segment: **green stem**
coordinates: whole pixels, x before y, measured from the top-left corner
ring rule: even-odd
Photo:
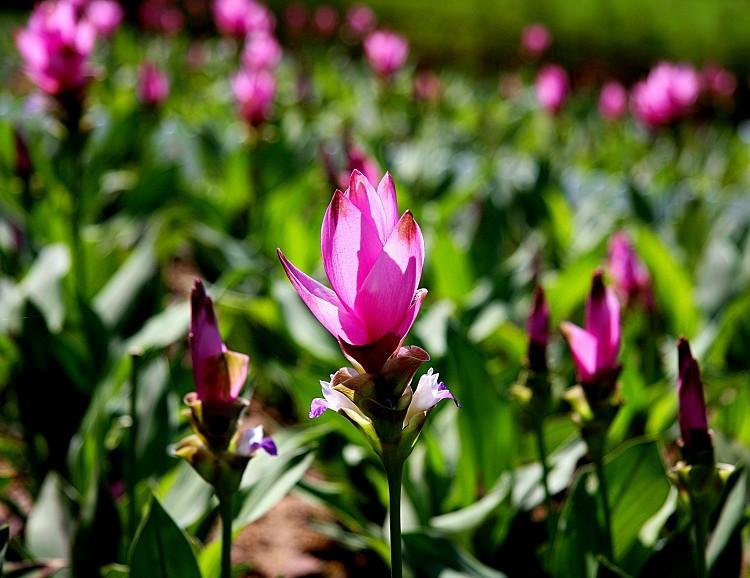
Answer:
[[[707,521],[706,517],[700,509],[695,509],[693,514],[694,534],[695,541],[694,550],[696,569],[696,574],[698,578],[707,578],[708,574],[706,560],[707,527]]]
[[[594,457],[594,463],[598,480],[599,495],[601,499],[604,519],[605,554],[609,560],[613,560],[613,546],[612,533],[611,514],[609,505],[608,494],[604,465],[603,455],[599,454]]]
[[[546,444],[544,438],[543,421],[540,417],[537,421],[535,429],[539,457],[542,467],[542,482],[545,498],[545,505],[547,512],[547,521],[548,535],[550,542],[554,534],[554,526],[552,497],[549,487],[549,483],[550,469],[547,458]]]
[[[386,455],[383,459],[387,477],[389,494],[389,506],[390,510],[389,517],[390,540],[391,556],[391,578],[402,578],[403,573],[401,527],[401,490],[403,470],[403,462],[398,455],[398,451],[394,451],[392,457]]]
[[[128,518],[131,538],[135,536],[138,523],[137,516],[136,498],[137,472],[137,450],[138,428],[138,415],[137,411],[139,356],[134,354],[131,357],[131,380],[130,403],[130,412],[131,424],[129,445],[129,477],[127,490],[128,492]]]
[[[232,535],[233,509],[233,495],[230,493],[219,497],[219,507],[222,530],[221,555],[221,578],[231,578],[231,557]]]

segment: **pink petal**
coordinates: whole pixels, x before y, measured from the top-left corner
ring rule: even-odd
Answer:
[[[286,258],[280,249],[276,251],[289,279],[300,297],[320,323],[335,337],[344,339],[353,344],[360,344],[367,343],[368,339],[358,319],[348,312],[334,292],[299,270],[290,262]]]
[[[377,192],[383,207],[383,211],[385,215],[386,228],[389,237],[395,227],[399,219],[398,207],[395,186],[392,177],[387,171],[378,185]]]
[[[370,339],[374,341],[386,334],[399,332],[411,306],[421,274],[424,257],[424,241],[420,230],[411,213],[407,211],[400,220],[357,295],[355,309],[357,316],[365,323]]]
[[[585,330],[569,322],[565,322],[561,324],[561,329],[568,342],[577,369],[578,377],[581,382],[589,381],[593,377],[597,370],[597,343],[596,338]]]
[[[402,340],[409,332],[418,314],[422,304],[428,293],[427,289],[418,289],[414,296],[411,304],[397,332]]]
[[[368,227],[375,227],[382,246],[386,243],[395,226],[398,219],[398,212],[392,180],[389,187],[385,184],[379,185],[377,192],[373,187],[367,177],[357,170],[353,170],[351,174],[349,187],[344,193],[361,212]]]
[[[597,368],[612,368],[617,362],[617,358],[620,342],[620,305],[615,293],[609,288],[604,286],[600,271],[595,276],[590,296],[586,303],[585,318],[585,329],[594,336],[597,342]]]
[[[353,203],[347,194],[336,191],[324,217],[321,233],[321,249],[325,270],[333,288],[341,301],[352,309],[358,289],[367,277],[383,248],[377,229],[371,217],[362,213],[359,207]],[[355,173],[362,178],[357,180],[353,175],[349,191],[354,187],[360,189],[369,185],[366,180],[360,173]],[[359,193],[353,195],[359,200]],[[364,206],[369,209],[365,201]]]
[[[211,299],[208,296],[200,279],[196,279],[191,296],[191,316],[190,347],[196,390],[200,393],[210,386],[211,376],[215,374],[214,368],[216,361],[225,350],[220,334]]]

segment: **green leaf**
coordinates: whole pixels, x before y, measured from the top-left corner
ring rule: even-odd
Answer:
[[[54,472],[47,475],[43,483],[38,499],[28,518],[26,529],[26,546],[35,559],[45,560],[54,559],[69,559],[71,552],[71,531],[74,527],[67,498],[64,493],[64,481]]]
[[[190,316],[189,305],[186,301],[168,306],[165,310],[149,319],[141,330],[130,338],[126,344],[126,349],[138,353],[161,349],[186,338],[188,332]]]
[[[734,486],[729,493],[720,514],[719,518],[708,543],[706,553],[707,565],[710,570],[715,564],[724,550],[730,545],[732,539],[736,532],[741,531],[746,522],[745,513],[745,508],[747,501],[747,471],[742,471]]]
[[[480,562],[449,539],[434,534],[421,532],[419,533],[407,533],[403,535],[405,557],[409,565],[415,570],[419,571],[419,575],[436,578],[505,578],[505,574],[490,568]]]
[[[149,511],[137,533],[132,549],[130,564],[132,578],[173,578],[177,576],[181,578],[202,578],[194,553],[186,536],[163,508],[157,498],[153,497]]]

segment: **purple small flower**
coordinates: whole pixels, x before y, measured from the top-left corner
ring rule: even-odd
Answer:
[[[355,404],[345,395],[332,387],[331,382],[321,381],[320,382],[323,398],[316,398],[312,400],[309,416],[312,419],[320,417],[325,411],[342,412],[352,416],[356,416],[362,420],[369,421]],[[331,381],[335,377],[331,374]],[[355,375],[352,370],[351,375]]]
[[[451,399],[458,407],[459,405],[456,399],[444,383],[439,381],[439,374],[434,373],[431,367],[420,379],[413,393],[412,399],[404,419],[404,427],[408,426],[414,417],[420,414],[424,416],[428,413],[441,401],[445,399]]]
[[[272,456],[278,456],[278,451],[277,446],[271,437],[265,437],[263,427],[260,425],[252,429],[243,431],[237,445],[237,452],[241,455],[252,457],[262,451]]]

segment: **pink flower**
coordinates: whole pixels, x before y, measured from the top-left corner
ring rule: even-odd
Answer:
[[[92,0],[86,8],[86,18],[93,26],[99,35],[106,38],[111,36],[119,27],[123,19],[124,13],[122,8],[118,2],[114,0]]]
[[[378,373],[390,356],[398,350],[414,321],[428,291],[418,288],[424,260],[424,242],[420,228],[408,210],[399,219],[395,188],[390,174],[386,173],[376,190],[360,172],[353,171],[348,188],[344,192],[336,191],[324,217],[321,234],[321,248],[325,270],[333,291],[299,270],[279,251],[279,257],[290,280],[301,298],[318,320],[339,342],[345,354],[370,373]]]
[[[653,295],[650,276],[645,266],[637,255],[627,234],[622,230],[613,235],[610,241],[608,251],[608,270],[618,294],[623,304],[630,304],[641,298],[648,309],[653,308]]]
[[[364,51],[371,67],[378,75],[385,78],[389,78],[404,66],[409,53],[409,45],[407,40],[402,36],[393,32],[383,30],[370,33],[366,38],[364,42]]]
[[[581,328],[569,322],[562,323],[562,329],[571,350],[576,367],[579,381],[584,385],[610,382],[619,370],[618,357],[621,336],[620,315],[620,305],[614,291],[604,285],[602,271],[597,271],[594,275],[590,294],[587,300],[585,310],[585,328]]]
[[[732,72],[716,64],[708,64],[703,68],[702,73],[703,86],[710,95],[720,100],[729,100],[734,94],[737,87],[737,78]]]
[[[281,47],[274,37],[269,32],[259,32],[249,36],[242,54],[242,61],[244,66],[251,70],[269,69],[274,69],[280,62],[282,55]]]
[[[634,114],[643,123],[650,126],[656,126],[668,124],[688,114],[698,98],[700,92],[701,84],[699,75],[691,66],[662,62],[652,69],[646,79],[639,82],[633,88],[631,99]]]
[[[276,91],[276,82],[274,76],[266,70],[241,70],[231,80],[231,87],[240,112],[245,121],[252,126],[258,126],[269,118]]]
[[[540,70],[537,77],[535,86],[536,96],[541,107],[551,113],[558,113],[566,101],[569,89],[569,81],[567,72],[561,67],[557,65],[547,65]]]
[[[346,178],[342,178],[341,188],[346,188],[348,184],[349,179],[348,175],[355,171],[361,172],[372,186],[376,187],[381,178],[381,172],[376,162],[372,159],[361,149],[349,141],[346,146],[347,162],[347,169]]]
[[[74,5],[61,0],[48,0],[36,6],[26,26],[17,33],[15,40],[23,61],[26,74],[39,89],[47,94],[56,96],[61,94],[78,92],[86,86],[92,77],[89,60],[95,44],[96,32],[93,26],[87,21],[78,19]]]
[[[152,63],[147,62],[142,64],[139,70],[138,81],[138,96],[140,101],[146,105],[154,107],[162,103],[168,96],[170,87],[168,78],[165,73]]]
[[[204,401],[232,402],[237,400],[247,377],[249,362],[249,358],[242,354],[228,351],[221,338],[212,302],[200,280],[196,279],[191,296],[191,323],[189,341],[197,399]]]
[[[339,15],[335,7],[328,5],[320,5],[315,11],[313,15],[313,27],[318,34],[325,38],[331,36],[335,31],[339,21]]]
[[[145,28],[170,35],[174,35],[180,32],[184,25],[184,17],[181,11],[174,4],[172,0],[145,0],[139,9],[139,18],[142,24]]]
[[[614,81],[605,83],[601,90],[598,105],[601,116],[608,120],[616,120],[624,116],[627,111],[628,105],[628,98],[627,91],[621,83]]]
[[[694,462],[693,458],[703,452],[712,452],[704,390],[697,361],[692,356],[689,344],[685,338],[681,338],[678,343],[678,393],[679,403],[678,420],[680,428],[685,458],[690,463]]]
[[[440,77],[435,73],[429,70],[421,70],[416,76],[414,80],[414,96],[417,100],[427,102],[436,102],[440,100],[442,88]]]
[[[549,48],[552,42],[552,36],[549,30],[545,25],[538,23],[527,25],[522,31],[521,44],[523,51],[534,57],[539,57]]]
[[[284,14],[284,19],[287,27],[293,32],[298,33],[304,30],[309,16],[307,7],[300,2],[294,2],[285,7]]]
[[[275,25],[273,16],[267,8],[254,0],[215,0],[213,6],[214,20],[217,28],[221,34],[239,39],[243,38],[251,33],[263,31],[270,32]]]
[[[370,32],[374,29],[377,21],[374,13],[370,7],[362,4],[356,4],[349,7],[346,17],[349,30],[357,37],[361,37]]]

